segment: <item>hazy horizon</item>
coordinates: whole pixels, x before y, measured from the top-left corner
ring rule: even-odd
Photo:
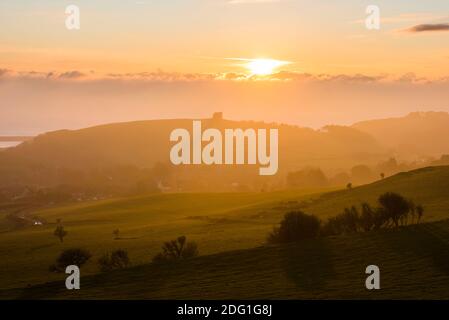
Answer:
[[[66,25],[68,1],[45,0],[38,3],[8,2],[0,3],[0,135],[31,135],[61,129],[73,129],[114,122],[168,118],[208,118],[214,111],[223,111],[226,118],[238,120],[255,120],[286,123],[315,128],[330,124],[346,125],[369,119],[396,117],[417,111],[449,111],[449,53],[445,44],[449,34],[447,26],[449,6],[448,1],[377,1],[380,11],[380,30],[369,30],[365,25],[367,2],[354,0],[343,3],[321,0],[311,6],[301,0],[239,0],[148,2],[124,3],[120,1],[76,1],[80,14],[80,30],[69,30]]]

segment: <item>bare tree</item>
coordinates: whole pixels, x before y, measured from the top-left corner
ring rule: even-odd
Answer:
[[[424,213],[424,207],[421,205],[417,205],[415,209],[416,210],[417,218],[417,223],[420,223],[420,221]]]
[[[57,226],[54,232],[54,235],[59,238],[60,242],[62,243],[65,236],[67,235],[67,231],[65,231],[63,226],[62,225],[58,225],[60,226]]]

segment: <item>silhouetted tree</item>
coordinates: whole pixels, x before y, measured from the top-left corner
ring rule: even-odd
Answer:
[[[120,230],[118,229],[114,229],[116,230],[113,230],[114,239],[117,240],[118,240],[120,235]]]
[[[73,248],[65,250],[61,253],[57,259],[55,264],[51,265],[49,269],[52,272],[63,272],[67,266],[71,265],[75,265],[79,267],[79,268],[83,265],[90,259],[91,255],[89,251],[83,249],[77,248]]]
[[[424,207],[421,205],[417,205],[415,208],[417,216],[417,223],[420,223],[420,221],[424,213]]]
[[[384,227],[388,227],[389,225],[389,217],[385,210],[382,208],[376,208],[374,212],[373,219],[373,230],[377,230],[382,228]]]
[[[381,195],[378,200],[379,203],[386,214],[393,222],[396,227],[398,227],[400,221],[406,217],[410,210],[410,202],[400,195],[396,193],[390,192]]]
[[[359,218],[359,225],[362,230],[366,232],[371,230],[374,228],[375,224],[375,219],[376,213],[368,203],[362,203],[362,212]]]
[[[383,172],[381,173],[380,174],[381,179],[384,179],[385,178],[385,174]]]
[[[346,186],[347,189],[350,190],[352,189],[352,183],[348,183]]]
[[[195,242],[187,242],[186,237],[184,236],[179,236],[176,240],[172,240],[164,243],[162,247],[162,252],[158,254],[153,258],[153,262],[173,261],[178,260],[185,259],[198,256],[199,253],[197,245]]]
[[[130,262],[127,251],[122,249],[117,249],[119,250],[116,250],[111,253],[107,253],[102,256],[98,261],[100,268],[103,272],[112,270],[117,269],[122,269],[126,268],[129,264]]]
[[[312,215],[308,215],[301,211],[297,211],[293,212],[286,213],[280,224],[280,226],[273,229],[272,233],[270,233],[268,237],[268,241],[272,243],[280,243],[295,242],[300,241],[304,239],[317,237],[320,232],[321,221],[316,217]]]
[[[64,238],[67,234],[67,232],[62,225],[58,225],[60,226],[57,226],[54,232],[54,235],[59,238],[60,242],[62,243]]]
[[[415,219],[416,213],[416,207],[415,203],[411,200],[409,200],[409,214],[411,217],[411,223],[413,224]]]

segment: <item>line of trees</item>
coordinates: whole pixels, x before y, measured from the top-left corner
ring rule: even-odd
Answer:
[[[290,212],[286,214],[281,222],[279,227],[275,227],[272,232],[268,235],[268,242],[273,243],[277,243],[296,242],[302,239],[312,238],[323,236],[346,234],[376,230],[384,228],[394,228],[411,224],[416,224],[420,222],[424,213],[424,207],[421,205],[417,205],[411,200],[405,198],[398,193],[388,192],[381,195],[378,199],[378,207],[373,207],[367,203],[362,204],[360,210],[356,207],[345,208],[343,212],[334,217],[330,218],[324,223],[314,215],[309,215],[301,211]]]
[[[345,208],[343,213],[329,219],[323,226],[322,234],[327,235],[332,235],[345,234],[359,232],[365,232],[373,230],[378,230],[382,228],[388,228],[397,227],[420,222],[424,213],[424,207],[421,205],[417,205],[411,200],[405,198],[398,193],[388,192],[381,195],[378,199],[379,206],[373,207],[367,203],[362,204],[360,210],[356,207]]]

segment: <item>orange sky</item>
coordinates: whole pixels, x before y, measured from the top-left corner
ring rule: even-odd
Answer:
[[[179,0],[163,1],[81,0],[75,1],[44,0],[40,1],[1,1],[0,7],[0,134],[32,134],[63,128],[77,128],[102,123],[154,118],[185,117],[204,117],[219,109],[229,118],[274,121],[317,127],[330,123],[346,124],[369,118],[396,116],[419,110],[449,110],[449,4],[448,0],[412,1],[408,0],[376,1],[380,11],[380,30],[368,30],[365,26],[367,1],[318,0],[313,2],[302,0]],[[254,76],[246,65],[258,57],[288,62],[277,66],[270,75]],[[67,30],[65,9],[68,4],[77,4],[80,10],[81,30]]]
[[[86,73],[93,70],[101,74],[152,71],[160,69],[171,72],[204,73],[247,72],[244,68],[225,58],[270,58],[294,62],[282,68],[291,71],[312,73],[345,74],[400,74],[412,72],[422,76],[433,77],[446,76],[449,69],[449,32],[431,32],[413,33],[399,31],[421,24],[449,23],[449,4],[446,0],[422,1],[376,1],[380,9],[381,30],[368,30],[364,25],[366,2],[353,0],[341,2],[319,0],[310,5],[307,1],[293,0],[256,0],[124,1],[54,1],[46,0],[30,4],[23,1],[5,2],[0,3],[0,55],[1,67],[21,71],[59,71],[78,70]],[[80,9],[81,30],[67,30],[65,26],[65,8],[68,3],[77,5]]]

